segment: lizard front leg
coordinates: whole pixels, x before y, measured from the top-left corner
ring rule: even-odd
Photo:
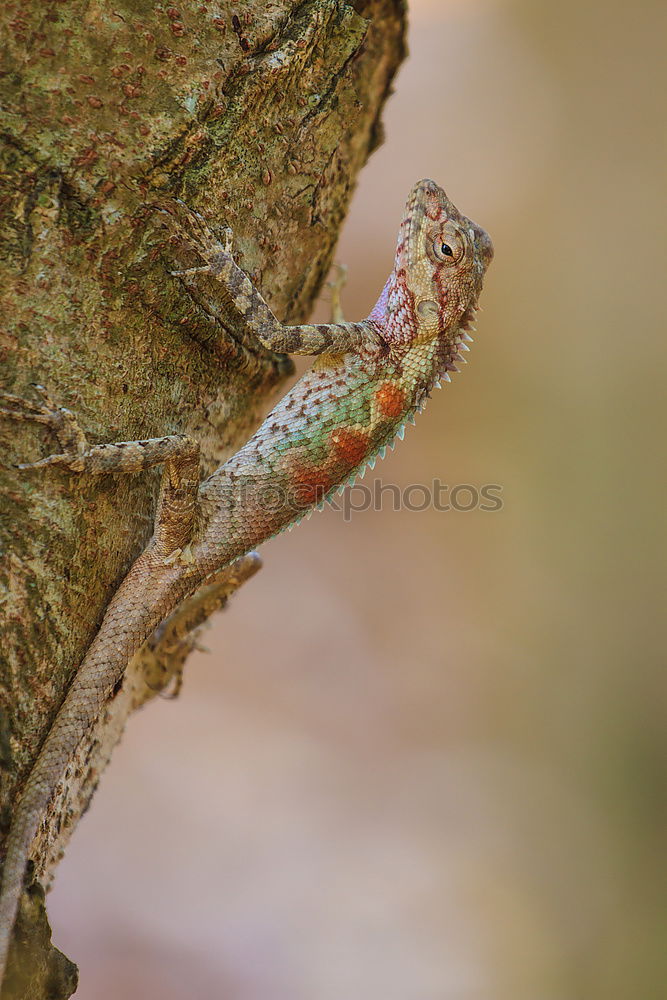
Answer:
[[[335,322],[327,324],[284,325],[280,323],[253,282],[236,263],[232,254],[232,231],[228,227],[223,230],[224,243],[217,238],[201,215],[179,203],[187,218],[187,227],[179,225],[170,213],[164,213],[171,221],[171,228],[179,241],[188,245],[205,263],[195,267],[172,271],[175,276],[186,276],[199,273],[208,273],[223,285],[226,294],[243,322],[267,348],[279,353],[306,355],[376,352],[381,353],[387,348],[374,325],[368,321],[356,322],[343,322],[338,308]]]

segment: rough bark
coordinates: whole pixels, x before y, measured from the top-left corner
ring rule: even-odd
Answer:
[[[29,398],[35,381],[76,413],[92,444],[185,432],[202,442],[202,474],[210,472],[246,438],[268,396],[292,370],[288,359],[271,354],[233,323],[222,300],[212,301],[168,275],[175,254],[152,207],[179,196],[217,224],[233,226],[236,256],[262,289],[278,316],[297,323],[306,317],[328,268],[358,170],[379,140],[381,108],[404,50],[404,10],[401,0],[217,3],[193,0],[163,7],[132,0],[8,1],[0,12],[5,64],[1,68],[0,237],[2,241],[0,343],[3,388]],[[54,470],[19,472],[14,466],[58,450],[54,439],[38,424],[0,420],[0,500],[2,673],[0,751],[3,768],[2,833],[6,834],[15,800],[112,593],[150,535],[159,473],[94,479]],[[147,661],[168,675],[181,664],[193,642],[172,629],[178,640],[166,652],[161,640],[131,664],[124,683],[73,760],[34,846],[35,878],[47,883],[132,708],[160,687]],[[77,983],[74,967],[49,945],[40,892],[34,889],[24,896],[18,965],[25,980],[8,995],[68,997]]]

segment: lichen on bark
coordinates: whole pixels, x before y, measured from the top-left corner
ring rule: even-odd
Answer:
[[[202,444],[202,475],[211,471],[247,437],[262,406],[291,371],[289,360],[269,353],[233,321],[223,301],[186,288],[169,274],[172,253],[154,207],[180,197],[217,225],[232,225],[236,257],[261,288],[279,318],[303,321],[326,275],[357,173],[380,138],[380,112],[404,49],[405,12],[401,0],[331,0],[219,3],[192,0],[170,7],[139,2],[8,0],[0,12],[3,54],[0,70],[0,258],[2,388],[29,397],[32,383],[42,383],[59,402],[75,412],[91,443],[186,432]],[[59,471],[20,472],[15,465],[47,455],[56,443],[37,425],[0,419],[0,627],[3,639],[0,701],[1,831],[6,835],[13,806],[74,671],[97,628],[109,598],[150,535],[159,473],[93,479]],[[99,724],[84,740],[51,807],[33,850],[37,880],[48,881],[130,711],[153,690],[143,681],[146,659],[137,657]],[[17,995],[66,997],[75,986],[66,974],[49,994],[28,971]],[[25,917],[22,924],[29,955],[45,949],[45,923]]]

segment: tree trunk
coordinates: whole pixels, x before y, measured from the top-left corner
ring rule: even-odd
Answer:
[[[233,321],[224,303],[168,274],[178,263],[155,208],[180,197],[216,225],[232,225],[236,258],[257,283],[279,317],[298,323],[306,317],[327,271],[357,173],[380,138],[379,114],[404,50],[404,8],[401,0],[240,1],[236,5],[190,0],[173,7],[128,2],[8,0],[0,12],[3,39],[0,222],[3,303],[0,339],[4,390],[37,401],[30,383],[41,383],[55,400],[75,413],[91,444],[185,432],[202,442],[202,475],[210,473],[247,438],[269,393],[292,371],[288,359],[270,353]],[[100,622],[109,599],[151,534],[159,472],[92,478],[49,468],[22,472],[15,467],[58,450],[55,440],[39,423],[2,419],[0,621],[2,648],[0,751],[3,766],[2,833],[6,835],[16,799],[75,671]],[[21,946],[14,949],[13,976],[2,996],[69,997],[76,986],[76,968],[51,946],[38,883],[47,883],[131,710],[169,681],[193,644],[185,632],[202,618],[172,628],[170,644],[160,635],[129,666],[124,683],[75,755],[33,847],[35,885],[24,896],[20,918]]]

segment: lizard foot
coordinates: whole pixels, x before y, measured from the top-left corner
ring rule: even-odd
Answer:
[[[45,403],[33,403],[19,396],[0,390],[0,409],[0,415],[18,420],[30,420],[47,425],[55,434],[62,451],[32,463],[18,464],[19,470],[29,470],[51,466],[63,466],[74,472],[85,472],[95,475],[110,473],[137,473],[161,464],[169,465],[168,481],[181,496],[180,500],[167,505],[163,515],[168,521],[179,520],[179,508],[184,505],[186,517],[191,514],[190,494],[195,495],[199,481],[199,444],[185,434],[177,433],[158,438],[90,445],[72,412],[64,407],[56,405],[42,386],[33,385]],[[172,544],[167,551],[172,552],[178,545]],[[183,558],[187,562],[187,551]]]
[[[223,243],[214,233],[203,216],[176,198],[176,203],[180,208],[184,217],[184,222],[179,221],[169,212],[162,209],[162,213],[168,217],[170,230],[180,240],[186,244],[197,256],[206,262],[202,265],[186,269],[170,271],[173,276],[182,276],[197,273],[211,271],[214,265],[219,264],[222,258],[230,258],[232,254],[232,231],[230,227],[224,227],[222,231]]]
[[[74,469],[88,448],[87,440],[74,415],[69,409],[57,405],[43,386],[32,382],[32,386],[41,397],[42,402],[34,402],[0,389],[0,411],[0,415],[14,420],[29,421],[45,424],[55,435],[62,450],[62,454],[55,454],[35,462],[20,464],[18,469],[25,470],[56,464],[67,465]]]

